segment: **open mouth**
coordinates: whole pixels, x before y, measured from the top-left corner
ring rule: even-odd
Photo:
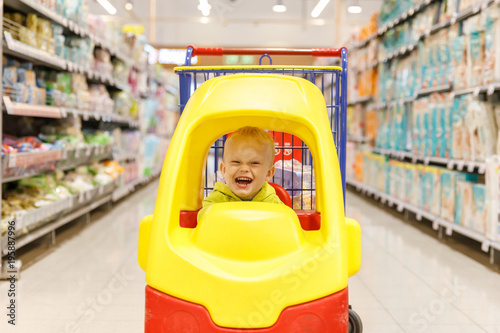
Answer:
[[[248,186],[252,183],[253,180],[247,177],[239,177],[235,179],[236,184],[240,187],[244,188]]]

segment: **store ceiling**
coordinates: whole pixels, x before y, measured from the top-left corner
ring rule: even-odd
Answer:
[[[131,0],[134,7],[129,13],[124,8],[127,0],[108,0],[119,10],[115,16],[123,18],[125,23],[144,24],[146,35],[154,46],[185,47],[188,43],[199,46],[302,47],[334,47],[345,41],[356,27],[368,22],[372,14],[380,9],[383,0],[360,0],[359,3],[363,9],[362,14],[349,14],[346,7],[354,0],[331,0],[317,19],[311,18],[311,12],[319,0],[283,0],[283,4],[287,6],[287,11],[283,13],[276,13],[271,10],[277,0],[207,0],[212,7],[209,17],[203,17],[198,7],[200,0]],[[88,0],[91,13],[102,15],[108,14],[96,0]],[[154,13],[153,17],[150,16],[150,11]]]

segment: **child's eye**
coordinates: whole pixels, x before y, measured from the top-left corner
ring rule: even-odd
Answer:
[[[240,162],[238,161],[231,161],[232,164],[240,164]]]
[[[258,165],[261,163],[257,162],[253,162],[250,164],[254,165]]]

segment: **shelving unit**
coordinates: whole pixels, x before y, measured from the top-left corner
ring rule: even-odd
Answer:
[[[496,82],[469,87],[465,89],[459,89],[451,84],[440,84],[450,81],[437,78],[441,73],[447,73],[447,66],[442,69],[440,60],[433,64],[423,61],[429,67],[432,74],[412,73],[412,66],[419,66],[421,59],[417,61],[415,52],[428,52],[429,57],[436,56],[436,47],[432,48],[432,43],[436,39],[431,39],[431,44],[423,43],[442,30],[455,26],[464,21],[480,14],[491,7],[500,5],[500,0],[488,0],[480,1],[471,8],[465,10],[451,9],[454,13],[450,16],[449,10],[445,18],[435,16],[440,15],[438,10],[427,13],[422,13],[426,8],[439,0],[426,0],[417,4],[381,27],[369,37],[356,44],[351,53],[360,52],[361,59],[366,59],[366,65],[358,70],[350,71],[355,74],[370,76],[374,67],[379,75],[387,75],[394,80],[392,85],[385,85],[376,90],[372,89],[372,95],[377,91],[380,96],[372,96],[374,100],[359,110],[372,113],[369,118],[374,120],[373,111],[381,111],[376,113],[378,129],[383,128],[384,132],[383,143],[380,147],[390,147],[387,143],[388,135],[396,135],[393,126],[397,126],[393,121],[393,117],[406,117],[405,120],[398,119],[406,124],[406,128],[411,128],[414,122],[418,120],[417,133],[419,129],[426,131],[434,130],[435,122],[445,121],[440,118],[436,121],[433,117],[442,117],[443,112],[447,112],[456,97],[468,94],[475,98],[482,94],[484,95],[477,100],[485,101],[484,97],[493,95],[500,90],[500,82]],[[435,166],[450,170],[480,175],[476,183],[483,184],[488,181],[488,174],[491,170],[485,159],[484,153],[480,153],[478,158],[473,160],[464,160],[457,158],[448,158],[442,157],[451,153],[452,148],[448,146],[446,154],[441,151],[441,157],[434,156],[420,156],[413,153],[409,146],[403,145],[401,149],[405,150],[384,149],[371,147],[361,140],[349,140],[364,146],[351,144],[353,149],[360,151],[366,151],[387,157],[393,160],[405,161],[414,165]],[[498,257],[499,243],[490,241],[485,235],[449,221],[445,221],[433,215],[405,203],[400,202],[375,189],[356,182],[352,178],[347,181],[368,196],[372,196],[395,207],[400,211],[405,210],[415,213],[419,219],[423,217],[433,222],[435,227],[444,230],[454,231],[482,243],[484,248],[495,250]],[[403,29],[401,25],[407,22],[412,19],[413,25],[409,24],[409,29],[420,29],[403,31],[397,30],[391,30],[394,34],[393,47],[381,44],[382,38],[386,42],[386,34],[392,29],[399,25]],[[418,115],[413,115],[413,104],[428,96],[428,95],[444,93],[446,95],[435,95],[429,97],[429,104],[434,104],[432,112],[421,111],[427,100],[419,104]],[[423,88],[417,86],[418,81],[412,81],[401,78],[403,69],[409,71],[406,75],[414,75],[422,80],[421,84],[427,84],[431,86]],[[414,92],[413,96],[400,98],[408,92],[392,88],[403,81],[409,84],[409,89]],[[424,29],[421,24],[415,25],[419,17],[415,18],[421,12],[422,18],[429,23],[432,16],[435,23]],[[393,167],[399,170],[400,165],[380,162],[380,168],[387,166],[389,171]],[[390,99],[391,91],[397,97],[392,100],[384,101],[384,95],[385,89],[389,89],[386,97]],[[377,164],[377,157],[368,157],[370,167]],[[430,150],[430,141],[424,141],[425,149]],[[444,128],[445,124],[438,124],[438,130],[449,131]],[[421,168],[423,173],[430,172],[435,169]],[[397,177],[399,175],[391,173],[385,177]],[[376,51],[377,43],[379,47],[387,47]],[[494,31],[497,40],[498,29]],[[491,98],[487,98],[489,103],[493,103]],[[419,50],[420,46],[424,46],[423,50]],[[372,83],[378,85],[381,81]],[[438,146],[444,144],[439,141]],[[466,40],[463,44],[471,42]],[[417,67],[415,71],[422,70]],[[401,76],[396,77],[396,72]],[[375,72],[372,77],[377,77]],[[392,178],[387,181],[392,183]],[[359,80],[365,76],[359,76]],[[424,124],[424,120],[430,123]],[[453,124],[447,124],[450,128]],[[358,155],[356,161],[360,161]],[[436,148],[433,143],[432,149]],[[361,104],[357,99],[356,103]],[[489,196],[494,197],[490,192]],[[391,45],[391,40],[387,39]]]
[[[15,217],[17,234],[16,239],[16,250],[39,238],[49,235],[54,243],[56,229],[82,216],[87,216],[87,221],[91,212],[100,206],[112,204],[158,177],[162,166],[155,166],[149,175],[130,179],[130,174],[105,185],[101,185],[77,194],[72,197],[54,202],[40,208],[30,210]],[[123,163],[137,163],[141,159],[137,152],[117,153],[117,148],[112,146],[85,145],[78,148],[53,150],[37,152],[2,154],[2,170],[0,177],[1,183],[11,183],[25,178],[56,171],[65,171],[94,162],[111,159]],[[0,52],[16,59],[33,63],[33,65],[61,72],[65,72],[84,75],[89,84],[102,84],[110,91],[132,92],[131,86],[127,82],[93,69],[69,61],[16,39],[4,28]],[[97,110],[80,109],[61,106],[49,106],[14,102],[7,94],[2,97],[3,111],[0,115],[0,122],[5,122],[4,113],[10,116],[24,117],[47,118],[48,123],[51,119],[80,118],[84,121],[91,121],[100,127],[109,128],[120,126],[146,133],[142,122],[101,107]],[[148,72],[148,80],[154,80],[157,85],[164,86],[163,82],[155,77],[155,71],[142,64],[137,64],[124,52],[115,48],[91,32],[85,23],[76,22],[60,15],[36,0],[3,0],[4,6],[24,14],[33,13],[63,27],[64,35],[90,38],[96,47],[109,52],[111,56],[138,72]],[[151,94],[144,87],[135,93],[138,100],[150,98]],[[0,253],[6,256],[6,234],[0,237]],[[178,92],[178,88],[165,86],[165,88]],[[130,170],[134,171],[137,166],[131,165]],[[3,265],[0,259],[0,271]]]

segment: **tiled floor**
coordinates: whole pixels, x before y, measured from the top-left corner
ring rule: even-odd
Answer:
[[[471,333],[479,332],[500,333],[500,274],[492,271],[470,258],[377,208],[354,194],[348,194],[348,215],[359,221],[362,227],[362,270],[350,280],[350,303],[363,319],[365,332],[372,333],[410,332]],[[17,287],[18,294],[17,326],[6,325],[7,282],[0,282],[1,308],[0,332],[40,333],[99,332],[112,333],[142,332],[144,312],[144,274],[137,265],[137,231],[139,219],[153,211],[157,181],[124,201],[72,238],[58,245],[40,260],[24,270]]]

